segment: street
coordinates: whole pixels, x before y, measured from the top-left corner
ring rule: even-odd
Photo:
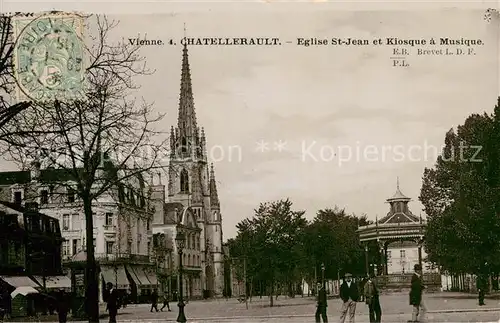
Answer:
[[[235,299],[223,299],[204,301],[190,301],[185,308],[185,312],[189,322],[281,322],[286,321],[291,323],[313,321],[316,305],[313,297],[305,297],[287,298],[279,295],[273,307],[269,307],[269,298],[254,297],[247,310],[244,303],[240,303]],[[487,298],[485,306],[481,307],[477,305],[476,294],[448,293],[424,294],[424,301],[428,310],[427,319],[431,322],[489,322],[498,321],[500,317],[500,300]],[[408,295],[406,292],[381,295],[382,315],[382,322],[407,322],[411,317],[411,308],[408,304]],[[118,322],[148,322],[169,321],[174,322],[177,316],[177,303],[171,303],[172,312],[151,313],[148,305],[141,305],[128,307],[119,311]],[[341,304],[340,299],[329,299],[328,304],[328,314],[330,321],[338,321]],[[361,302],[357,304],[356,317],[356,322],[368,322],[368,306]]]
[[[269,307],[269,298],[254,297],[247,310],[244,303],[240,303],[235,299],[223,299],[203,301],[191,301],[185,306],[185,311],[188,322],[285,322],[314,322],[315,302],[314,297],[305,297],[287,298],[283,296],[279,296],[273,307]],[[447,293],[424,294],[424,301],[428,310],[427,318],[429,322],[498,322],[500,315],[500,300],[487,298],[485,306],[481,307],[477,305],[476,295],[459,293]],[[172,312],[150,312],[150,306],[143,304],[130,306],[119,310],[117,322],[175,322],[177,315],[178,308],[176,303],[170,303]],[[382,315],[382,322],[401,322],[406,323],[411,317],[411,308],[408,304],[408,296],[406,292],[381,295]],[[341,303],[340,299],[329,299],[328,304],[328,316],[330,321],[334,322],[338,320]],[[356,312],[356,323],[368,322],[368,308],[364,303],[358,302]],[[107,314],[101,309],[102,322],[107,322]],[[50,321],[45,319],[39,321]]]

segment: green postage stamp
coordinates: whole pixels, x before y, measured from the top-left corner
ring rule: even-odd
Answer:
[[[17,101],[29,100],[42,101],[72,99],[76,99],[81,96],[85,79],[83,31],[83,17],[75,14],[53,13],[34,16],[13,17],[13,33],[15,41],[14,56],[16,81],[18,84]]]

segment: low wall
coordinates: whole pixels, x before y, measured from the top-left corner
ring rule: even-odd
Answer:
[[[386,290],[394,290],[394,291],[410,289],[411,285],[411,280],[413,273],[409,273],[407,274],[391,274],[387,275],[377,276],[377,283],[381,289]],[[438,273],[423,273],[423,282],[426,287],[426,290],[430,292],[435,291],[441,291],[441,275]]]

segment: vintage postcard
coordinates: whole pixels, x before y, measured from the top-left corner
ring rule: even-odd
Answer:
[[[90,322],[109,321],[283,322],[325,321],[392,322],[491,322],[499,320],[500,224],[500,124],[499,66],[500,14],[494,5],[418,6],[329,6],[320,4],[178,3],[110,4],[51,8],[6,3],[2,11],[0,49],[0,152],[2,156],[0,182],[0,265],[1,317],[54,316],[53,321],[65,322],[67,317]]]

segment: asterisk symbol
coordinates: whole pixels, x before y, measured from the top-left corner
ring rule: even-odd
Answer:
[[[278,142],[274,142],[274,150],[280,152],[286,149],[286,147],[285,147],[287,143],[286,141],[279,140]]]
[[[256,151],[261,152],[265,152],[270,150],[269,145],[269,143],[264,141],[265,140],[261,140],[255,144],[257,144],[257,146]]]

